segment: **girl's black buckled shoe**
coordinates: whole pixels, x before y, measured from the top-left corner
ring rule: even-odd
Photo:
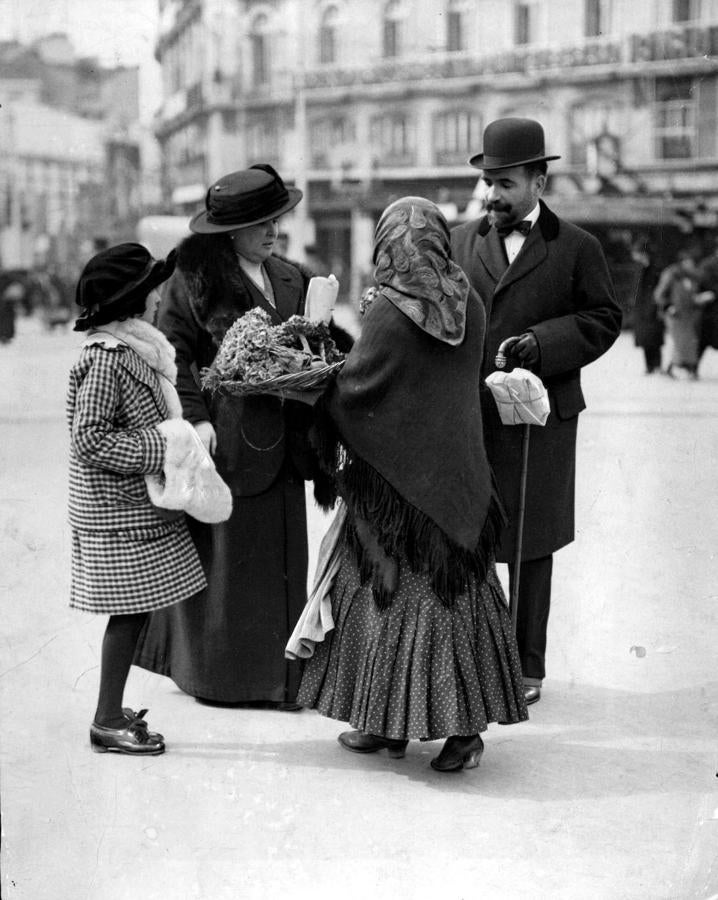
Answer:
[[[98,753],[115,752],[131,755],[158,755],[164,753],[165,749],[164,741],[161,736],[148,731],[146,722],[143,717],[147,712],[146,708],[128,718],[126,727],[118,729],[109,728],[93,722],[90,729],[90,742],[93,751]],[[126,717],[128,711],[122,710]]]
[[[144,717],[148,710],[142,710],[138,712],[133,711],[131,708],[123,707],[122,711],[124,716],[129,720],[138,720],[139,723],[147,727],[147,724]],[[159,733],[148,731],[149,738],[155,741],[164,742],[164,736]]]

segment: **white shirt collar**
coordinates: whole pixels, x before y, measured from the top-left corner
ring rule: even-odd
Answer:
[[[513,231],[503,239],[507,257],[510,265],[514,261],[520,250],[526,240],[526,236],[517,231]],[[524,221],[531,221],[531,229],[535,226],[540,214],[540,205],[537,203],[535,207],[524,217]]]
[[[533,209],[523,218],[531,222],[532,228],[536,223],[540,215],[540,205],[537,203]]]
[[[262,263],[256,263],[249,260],[237,253],[239,264],[241,268],[262,293],[271,306],[276,307],[274,292],[265,268]]]

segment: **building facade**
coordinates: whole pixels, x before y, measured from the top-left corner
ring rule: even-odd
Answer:
[[[111,241],[133,238],[137,222],[143,211],[140,194],[139,115],[139,87],[137,67],[102,68],[93,59],[77,59],[66,35],[52,34],[27,47],[15,41],[0,43],[0,267],[27,269],[51,266],[74,277],[98,238]]]
[[[563,215],[626,242],[642,228],[668,247],[680,236],[711,234],[718,221],[718,0],[422,0],[161,0],[157,55],[163,70],[163,101],[155,123],[162,150],[164,194],[178,212],[189,212],[201,205],[207,183],[221,174],[262,160],[276,166],[283,176],[308,192],[288,226],[291,256],[313,242],[353,296],[370,269],[371,236],[377,215],[393,197],[415,192],[439,202],[453,221],[475,214],[481,199],[474,194],[478,173],[467,165],[468,156],[480,150],[484,125],[495,117],[513,115],[536,117],[545,127],[549,152],[562,155],[551,167],[547,200]]]

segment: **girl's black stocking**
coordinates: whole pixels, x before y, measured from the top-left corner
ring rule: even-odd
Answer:
[[[94,723],[112,728],[122,728],[126,720],[122,712],[123,693],[141,630],[149,613],[110,615],[102,645],[100,684],[98,702]]]

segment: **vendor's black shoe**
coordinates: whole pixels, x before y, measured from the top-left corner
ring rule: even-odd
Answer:
[[[338,737],[339,743],[347,750],[358,753],[372,753],[386,748],[388,755],[392,758],[404,758],[408,740],[390,739],[357,731],[342,732]]]
[[[303,710],[305,708],[303,706],[295,701],[281,701],[277,703],[276,709],[280,711],[293,712],[298,712]]]
[[[147,724],[143,717],[147,713],[146,709],[138,712],[132,719],[128,719],[126,727],[122,728],[109,728],[93,722],[90,729],[90,742],[93,751],[98,753],[115,752],[131,755],[158,755],[164,753],[165,749],[164,741],[155,739],[147,729]]]
[[[541,688],[537,686],[530,686],[524,686],[524,696],[526,705],[530,705],[539,701],[541,697]]]
[[[195,700],[202,705],[206,706],[222,708],[235,708],[247,705],[239,701],[225,701],[212,699],[199,696],[195,696]]]
[[[439,755],[431,760],[430,764],[433,769],[442,772],[449,772],[478,767],[484,748],[483,741],[479,735],[465,737],[461,736],[452,736],[447,738]]]

